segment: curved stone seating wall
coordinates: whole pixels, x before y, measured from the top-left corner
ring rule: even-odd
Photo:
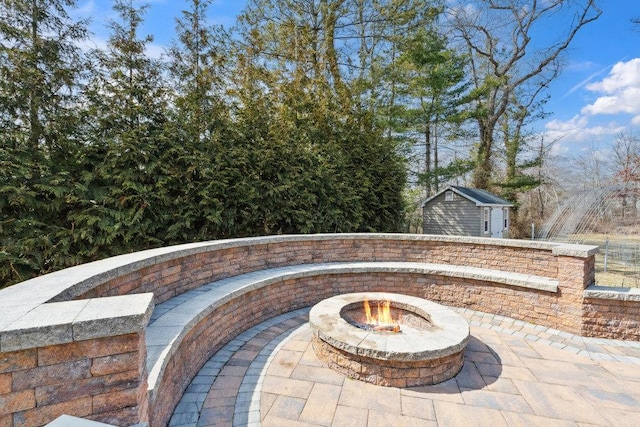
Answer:
[[[599,294],[596,288],[587,296],[584,289],[593,284],[595,247],[539,242],[399,234],[343,234],[262,237],[198,243],[164,248],[115,257],[42,276],[0,291],[0,425],[43,425],[63,413],[120,425],[148,422],[153,426],[166,424],[173,408],[194,374],[217,349],[249,327],[278,314],[313,304],[321,299],[344,292],[389,291],[424,297],[444,304],[504,315],[573,333],[617,338],[638,339],[640,299],[628,292],[620,310],[621,300]]]
[[[495,241],[477,238],[458,239],[444,236],[433,236],[428,239],[418,235],[346,235],[280,236],[261,238],[237,239],[178,246],[151,251],[141,252],[138,262],[131,255],[123,256],[131,262],[111,271],[96,275],[69,288],[56,297],[55,301],[149,292],[154,292],[156,304],[206,283],[227,277],[264,269],[296,264],[323,262],[372,261],[424,262],[486,268],[556,278],[558,270],[556,256],[562,254],[559,249],[568,245],[553,246],[548,243],[520,241]],[[114,264],[121,257],[113,257]]]

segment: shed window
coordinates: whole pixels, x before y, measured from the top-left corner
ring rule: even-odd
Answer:
[[[487,208],[483,208],[483,229],[485,233],[488,233],[489,231],[490,211],[490,208],[486,207]]]
[[[504,228],[506,231],[509,227],[509,209],[507,208],[503,208],[504,227]]]
[[[445,201],[452,201],[454,200],[453,191],[446,191],[445,194]]]

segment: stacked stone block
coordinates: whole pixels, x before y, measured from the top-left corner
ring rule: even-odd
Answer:
[[[153,309],[152,296],[148,294],[79,302],[46,304],[35,307],[20,320],[4,328],[0,335],[0,426],[41,426],[64,414],[115,424],[133,424],[147,419],[148,407],[146,375],[146,351],[144,330]]]

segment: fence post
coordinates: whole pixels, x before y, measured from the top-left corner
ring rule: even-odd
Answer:
[[[606,238],[605,245],[604,264],[604,271],[606,274],[607,270],[608,257],[609,243],[609,238]]]

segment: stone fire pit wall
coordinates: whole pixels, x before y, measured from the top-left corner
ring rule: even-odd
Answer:
[[[542,242],[400,234],[327,234],[261,237],[205,242],[162,248],[110,258],[49,274],[0,290],[0,426],[44,425],[63,413],[118,425],[148,422],[152,427],[165,425],[182,392],[207,358],[241,331],[278,314],[317,303],[320,299],[345,292],[388,291],[426,298],[448,306],[464,307],[528,321],[576,334],[640,340],[640,297],[629,289],[602,293],[593,286],[595,247]],[[194,318],[165,352],[151,385],[145,334],[154,305],[210,283],[247,273],[306,264],[360,262],[385,264],[379,272],[326,274],[276,281],[225,297],[221,303]],[[424,270],[395,268],[392,264],[420,263],[428,266]],[[222,323],[234,325],[223,333],[215,331]]]
[[[458,314],[443,306],[427,300],[406,295],[382,292],[340,294],[321,301],[312,307],[309,314],[309,323],[312,333],[312,347],[317,357],[330,368],[348,377],[377,385],[406,388],[407,387],[437,384],[453,377],[461,370],[464,362],[464,350],[469,340],[470,330],[467,321]],[[392,310],[399,310],[415,319],[421,319],[421,323],[401,322],[398,331],[377,331],[359,326],[342,313],[346,311],[364,312],[364,300],[373,301],[388,301]]]

